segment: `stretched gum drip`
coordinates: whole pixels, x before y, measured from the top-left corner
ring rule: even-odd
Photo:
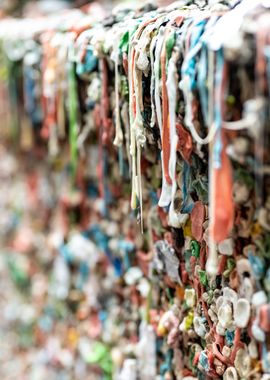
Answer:
[[[158,93],[155,88],[159,88],[159,62],[158,57],[160,54],[160,45],[161,41],[160,42],[161,34],[161,32],[163,37],[163,28],[161,25],[164,20],[163,14],[156,21],[153,26],[153,33],[155,30],[156,34],[152,38],[149,49],[150,51],[151,78],[150,87],[151,111],[151,118],[150,125],[153,129],[156,123],[156,118],[160,133],[161,136],[161,129],[162,121],[161,106],[160,99],[158,99]],[[158,49],[159,54],[156,53]],[[158,87],[157,86],[158,83]]]
[[[76,81],[75,76],[74,63],[70,61],[69,74],[69,113],[70,131],[69,136],[71,153],[71,157],[73,176],[75,177],[76,173],[77,163],[77,143],[78,127],[77,104]],[[74,48],[73,41],[69,48],[72,52]]]
[[[227,142],[224,130],[222,130],[222,116],[224,113],[224,99],[225,85],[227,77],[226,67],[221,58],[217,61],[216,69],[219,74],[216,80],[215,102],[216,106],[214,123],[216,123],[218,131],[210,148],[210,158],[209,162],[210,166],[209,174],[210,178],[209,184],[210,192],[209,200],[210,216],[210,237],[209,256],[206,267],[209,274],[215,276],[217,272],[218,257],[216,244],[226,239],[232,230],[234,218],[234,206],[232,196],[232,173],[230,161],[226,152]]]
[[[102,82],[102,99],[101,101],[102,105],[101,112],[102,110],[102,115],[101,115],[103,131],[102,134],[102,142],[104,145],[108,143],[109,139],[110,139],[111,133],[112,122],[109,116],[110,108],[110,103],[108,91],[108,70],[107,63],[105,58],[102,58],[101,62]]]
[[[132,185],[131,208],[136,210],[137,204],[137,198],[139,201],[141,228],[142,233],[143,231],[143,208],[142,189],[141,166],[141,148],[145,145],[146,138],[144,135],[142,115],[143,106],[142,97],[142,71],[136,67],[136,59],[138,52],[136,55],[136,42],[143,32],[144,29],[150,24],[155,22],[158,18],[153,18],[143,23],[133,37],[130,46],[129,56],[131,56],[131,63],[129,69],[130,106],[130,131],[131,141],[130,152],[132,160]]]
[[[137,205],[135,184],[136,172],[136,146],[135,142],[134,119],[134,85],[133,72],[135,52],[134,50],[133,41],[134,35],[131,39],[129,47],[128,73],[129,91],[129,111],[130,133],[130,145],[131,167],[132,182],[131,201],[131,210],[135,210]]]
[[[114,47],[115,72],[115,135],[114,142],[113,142],[115,146],[121,147],[123,142],[123,132],[121,126],[120,110],[119,95],[119,38],[116,38],[116,41]]]
[[[168,70],[167,83],[166,81],[167,88],[169,104],[170,129],[170,148],[169,171],[170,177],[172,181],[172,194],[170,207],[169,212],[169,218],[170,224],[177,224],[177,216],[174,211],[174,199],[176,192],[177,188],[176,173],[176,153],[178,142],[178,136],[176,132],[176,126],[175,115],[177,92],[177,88],[175,78],[176,74],[176,70],[175,59],[173,55],[169,61],[168,66]]]
[[[156,108],[157,119],[157,123],[159,127],[160,133],[161,138],[162,136],[163,124],[163,120],[164,116],[161,110],[162,110],[160,96],[160,81],[159,77],[160,65],[160,58],[165,38],[165,28],[161,27],[159,31],[155,54],[154,70],[155,74],[155,92],[154,96]],[[171,200],[171,185],[167,183],[165,175],[164,158],[164,153],[162,148],[161,154],[162,172],[162,188],[160,198],[158,203],[160,207],[164,207],[168,206]]]
[[[150,53],[151,73],[151,80],[150,89],[151,109],[151,119],[150,126],[153,128],[155,126],[156,120],[156,114],[154,97],[155,83],[155,74],[154,65],[155,61],[154,56],[154,51],[157,43],[158,37],[157,35],[153,37],[151,42],[150,45]]]
[[[161,66],[162,93],[162,112],[163,116],[162,133],[161,139],[162,143],[164,173],[165,179],[168,185],[172,185],[172,181],[169,174],[169,167],[170,145],[170,126],[169,122],[168,101],[168,96],[166,84],[167,77],[166,70],[166,39],[168,35],[168,28],[165,29],[165,34],[160,58]]]

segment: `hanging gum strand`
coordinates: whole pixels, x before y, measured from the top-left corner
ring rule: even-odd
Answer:
[[[207,249],[208,257],[206,263],[206,272],[212,276],[215,276],[217,273],[218,260],[216,244],[215,243],[211,231],[211,221],[213,221],[214,215],[214,199],[212,182],[213,180],[213,174],[212,167],[213,169],[212,154],[212,142],[210,142],[209,147],[209,204],[209,211],[210,225],[209,242],[208,251]],[[212,91],[209,91],[210,97],[209,105],[209,109],[211,106],[211,111],[213,111],[214,96]],[[209,116],[210,121],[209,126],[213,121],[213,112]],[[209,77],[213,68],[214,71],[214,67],[209,70]]]
[[[105,58],[102,58],[101,62],[102,78],[102,109],[101,107],[102,115],[102,126],[103,124],[102,143],[106,145],[109,141],[111,133],[111,129],[112,123],[110,118],[109,117],[109,112],[110,106],[109,102],[108,85],[108,70],[107,63]]]
[[[135,53],[132,42],[130,43],[129,62],[130,66],[128,70],[129,78],[129,107],[130,129],[130,152],[132,168],[131,167],[132,176],[132,180],[131,203],[131,209],[135,211],[137,203],[136,194],[136,188],[135,190],[136,185],[135,181],[136,177],[136,154],[135,133],[133,124],[135,108],[134,107],[134,86],[133,69],[134,65]]]
[[[220,160],[222,161],[219,168],[214,168],[213,155],[213,144],[210,144],[209,153],[209,158],[210,168],[209,172],[210,182],[209,204],[210,214],[210,227],[209,250],[209,255],[206,268],[209,275],[216,276],[218,271],[218,256],[216,244],[217,243],[227,238],[233,226],[234,216],[234,208],[232,196],[232,175],[231,164],[226,152],[227,140],[224,130],[222,129],[223,125],[221,125],[220,136],[222,147]],[[221,111],[221,115],[224,116],[224,103],[225,85],[227,82],[227,65],[223,63],[221,82],[218,89],[216,89],[215,100],[220,102]]]
[[[212,232],[213,240],[217,243],[221,242],[227,238],[233,226],[234,209],[233,205],[232,196],[232,174],[229,159],[226,153],[226,149],[227,143],[223,135],[223,146],[221,154],[221,168],[213,168],[213,194],[214,200],[213,209],[214,207],[213,217]]]
[[[157,38],[157,36],[154,36],[151,41],[150,46],[150,54],[151,74],[151,83],[150,87],[151,107],[151,122],[150,124],[152,128],[154,127],[156,118],[155,116],[155,112],[154,93],[155,76],[154,69],[154,50],[156,46]]]
[[[170,128],[170,148],[169,169],[169,173],[172,181],[171,202],[169,212],[169,220],[174,217],[174,199],[177,188],[176,177],[176,154],[178,143],[178,134],[176,133],[175,110],[177,93],[176,78],[175,79],[176,73],[176,68],[173,54],[172,52],[172,56],[169,61],[168,70],[167,89],[169,96],[169,106]]]
[[[43,51],[47,53],[43,55],[42,60],[41,67],[42,87],[42,97],[41,101],[42,109],[44,116],[43,123],[41,131],[41,134],[42,138],[47,139],[49,135],[48,118],[48,114],[47,116],[48,110],[48,102],[44,92],[45,84],[45,75],[46,69],[48,66],[49,59],[48,56],[48,52],[50,51],[50,47],[48,39],[48,32],[43,39],[42,43],[43,49]]]
[[[139,199],[140,213],[141,231],[143,234],[143,211],[142,192],[142,188],[141,165],[141,144],[140,139],[136,138],[137,154],[137,169],[136,184],[137,190],[136,192]],[[138,129],[142,129],[143,127],[141,116],[140,103],[141,93],[140,95],[141,89],[142,73],[139,69],[138,71],[135,67],[135,73],[134,77],[136,78],[135,88],[135,92],[136,114],[134,124],[134,128],[136,128],[138,133]],[[136,136],[136,132],[135,131],[135,136]]]
[[[224,129],[221,129],[222,148],[221,155],[221,168],[213,168],[214,176],[213,180],[214,192],[214,202],[213,237],[214,241],[218,243],[227,238],[232,229],[234,220],[234,208],[232,192],[233,187],[232,172],[230,160],[226,152],[227,144],[227,138]],[[224,107],[225,103],[224,97],[225,91],[225,85],[227,82],[227,65],[224,63],[223,73],[221,83],[221,96],[223,97],[221,100],[221,114],[224,115],[225,111]]]
[[[99,158],[97,167],[98,187],[100,196],[103,200],[105,197],[104,176],[103,169],[103,162],[104,158],[103,149],[103,145],[102,138],[103,130],[102,128],[98,128],[98,142],[99,140],[98,149],[98,154]]]
[[[160,63],[161,61],[161,68],[162,90],[162,111],[163,115],[162,134],[162,139],[161,137],[162,145],[163,156],[164,166],[164,172],[165,178],[168,184],[172,186],[172,181],[169,174],[169,170],[170,148],[170,127],[168,107],[168,96],[166,82],[167,78],[166,71],[166,38],[168,35],[168,29],[165,29],[165,35],[163,45],[161,52]]]
[[[123,132],[121,126],[120,112],[119,93],[119,66],[118,68],[119,62],[119,56],[118,47],[119,41],[117,37],[114,49],[115,51],[115,125],[115,132],[114,145],[118,146],[118,147],[122,146],[123,140]]]
[[[173,183],[172,202],[176,189],[175,169],[176,161],[176,153],[178,142],[178,135],[176,132],[176,126],[175,113],[177,89],[176,80],[176,76],[177,72],[176,67],[176,60],[179,54],[180,53],[172,51],[168,66],[168,73],[167,78],[163,78],[162,87],[162,96],[164,88],[166,93],[165,99],[163,95],[163,116],[164,114],[164,108],[167,108],[168,117],[163,118],[162,145],[163,155],[164,159],[167,159],[167,163],[164,163],[165,175],[166,180],[171,186]],[[184,17],[177,12],[173,12],[172,17],[166,29],[161,57],[162,76],[165,72],[165,77],[166,77],[166,38],[172,30],[173,23],[176,23],[178,28],[182,24]],[[165,152],[165,147],[163,144],[164,139],[167,140],[169,146],[165,146],[168,151]],[[168,96],[170,89],[172,92],[171,96]],[[167,171],[167,177],[169,177],[169,183],[166,177],[166,169]],[[167,123],[163,124],[167,118]],[[166,101],[167,107],[165,104]]]
[[[134,86],[135,94],[135,111],[134,130],[136,127],[135,135],[136,137],[136,130],[138,135],[136,139],[137,141],[137,177],[136,175],[137,198],[139,198],[140,214],[141,233],[143,233],[143,202],[142,187],[141,164],[141,146],[143,142],[139,140],[140,138],[144,139],[143,132],[143,123],[141,113],[143,109],[142,90],[142,71],[136,68],[136,66],[134,63],[134,70],[133,77],[135,80],[135,88]],[[143,30],[152,22],[148,22],[144,24],[140,34],[142,34]],[[142,132],[142,136],[141,137],[140,128]],[[136,57],[136,53],[134,59],[134,61]]]
[[[244,343],[242,343],[240,339],[241,339],[241,328],[237,327],[235,331],[235,334],[233,344],[233,349],[231,354],[230,359],[232,366],[234,363],[234,362],[237,352],[240,348],[244,348]]]
[[[161,51],[164,38],[164,27],[160,27],[155,48],[154,61],[154,73],[155,71],[154,92],[155,106],[156,110],[157,122],[159,128],[160,134],[161,139],[162,137],[162,119],[161,104],[159,88],[159,76],[160,64],[159,55]]]
[[[75,179],[77,167],[77,160],[78,156],[77,147],[78,122],[77,111],[78,113],[77,105],[78,107],[77,100],[77,84],[76,80],[75,73],[74,61],[71,60],[69,64],[68,81],[68,87],[69,117],[69,124],[70,122],[69,131],[69,137],[71,157],[72,172],[73,180],[73,185],[75,185]],[[74,48],[74,39],[72,39],[72,45],[70,45],[69,49]]]
[[[130,151],[132,163],[132,184],[131,207],[134,210],[137,206],[137,197],[140,201],[141,215],[141,223],[142,223],[142,203],[141,176],[138,172],[138,168],[141,164],[140,159],[136,158],[137,149],[136,148],[136,134],[135,130],[136,126],[135,124],[136,118],[136,110],[140,105],[136,103],[135,82],[134,78],[135,66],[135,57],[136,53],[133,45],[135,41],[139,38],[144,28],[151,23],[157,21],[157,17],[148,20],[141,25],[133,37],[130,46],[129,56],[131,56],[129,71],[130,104],[130,130],[131,142]]]
[[[158,38],[156,46],[154,67],[155,73],[155,94],[154,94],[156,109],[158,128],[159,126],[161,140],[162,139],[163,123],[163,116],[161,110],[161,103],[159,86],[160,82],[159,76],[160,62],[160,57],[165,38],[165,31],[163,26],[159,31]],[[172,191],[171,185],[168,184],[165,177],[164,161],[163,156],[163,150],[161,150],[161,157],[162,179],[162,187],[160,197],[158,203],[159,207],[167,207],[170,203],[172,195],[171,193]]]
[[[256,81],[255,92],[257,97],[264,97],[267,91],[267,83],[266,78],[267,62],[265,52],[265,47],[269,42],[269,20],[267,16],[263,15],[260,18],[260,22],[261,28],[259,28],[256,34],[256,48],[255,71],[255,75]],[[262,166],[264,160],[263,153],[263,147],[265,148],[264,134],[263,127],[259,122],[258,127],[260,127],[259,136],[255,137],[254,151],[255,155],[255,168],[254,166],[255,173],[259,172],[261,164]],[[256,204],[257,208],[260,207],[263,199],[263,183],[262,179],[259,175],[255,175],[256,180],[255,183]]]

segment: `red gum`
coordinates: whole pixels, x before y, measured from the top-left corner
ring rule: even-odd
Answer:
[[[110,138],[111,129],[112,123],[109,117],[109,105],[108,84],[108,70],[106,60],[104,57],[102,60],[102,70],[103,74],[102,87],[102,101],[101,99],[102,107],[101,109],[102,113],[101,117],[102,119],[103,132],[102,135],[102,142],[104,145],[108,143]]]
[[[239,349],[244,347],[244,344],[240,341],[241,333],[241,329],[236,327],[235,334],[233,345],[233,351],[232,351],[230,359],[232,364],[233,364],[236,356],[236,354]]]

